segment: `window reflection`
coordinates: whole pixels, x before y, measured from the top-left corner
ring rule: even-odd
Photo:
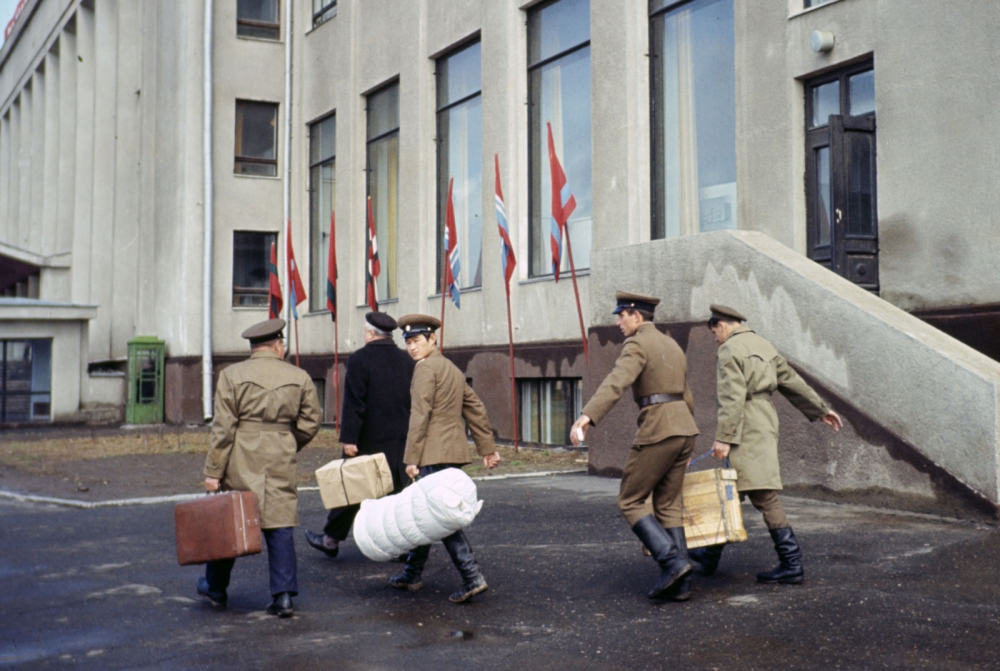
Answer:
[[[850,113],[853,116],[858,116],[876,111],[875,110],[875,96],[874,73],[873,69],[849,77]]]
[[[477,42],[439,60],[437,66],[438,132],[438,217],[437,236],[438,260],[436,285],[440,290],[445,259],[442,251],[446,213],[449,180],[454,179],[452,200],[454,209],[459,258],[458,286],[463,287],[481,286],[482,282],[482,125],[481,80],[481,46]]]
[[[813,127],[828,125],[829,115],[840,114],[839,85],[839,81],[834,81],[814,87],[812,98],[812,107],[813,111],[811,125]]]
[[[652,188],[653,211],[652,238],[658,238],[737,227],[736,202],[734,44],[732,0],[699,0],[652,16],[653,145]]]
[[[533,276],[552,275],[552,256],[549,242],[551,226],[551,174],[548,153],[546,123],[551,123],[555,150],[567,178],[567,188],[578,204],[567,223],[576,270],[589,267],[592,241],[591,99],[589,29],[589,0],[561,0],[531,11],[528,18],[529,80],[530,206],[529,272]],[[560,272],[569,270],[569,258],[564,240]]]

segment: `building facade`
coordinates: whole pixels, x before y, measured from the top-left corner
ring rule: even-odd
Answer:
[[[928,0],[784,0],[762,3],[739,0],[365,0],[149,0],[27,0],[0,54],[0,326],[6,385],[1,422],[90,420],[120,413],[129,397],[126,363],[130,339],[152,335],[164,341],[163,419],[174,423],[202,421],[211,414],[212,375],[247,350],[238,333],[268,315],[268,271],[272,247],[288,313],[288,248],[293,246],[306,293],[289,330],[290,349],[317,382],[330,423],[336,418],[333,350],[346,354],[361,346],[373,236],[381,270],[373,284],[379,308],[392,314],[445,312],[444,348],[485,400],[500,439],[513,440],[516,403],[523,443],[560,446],[583,400],[607,371],[620,344],[609,312],[615,287],[648,291],[666,298],[659,318],[698,347],[708,302],[742,302],[765,336],[785,333],[793,362],[889,437],[987,500],[998,500],[995,435],[979,448],[996,478],[975,484],[909,435],[891,408],[856,401],[869,383],[860,372],[849,380],[809,359],[817,333],[788,331],[780,313],[754,308],[755,256],[718,286],[735,234],[760,233],[809,267],[781,278],[783,290],[836,291],[845,304],[920,314],[993,355],[998,312],[996,147],[983,139],[1000,126],[1000,85],[990,76],[1000,5],[964,0],[947,12]],[[598,434],[607,444],[590,448],[592,470],[615,473],[623,459],[631,411],[623,408]],[[516,264],[509,286],[516,401],[509,386],[507,296],[495,205],[500,190]],[[712,351],[688,352],[700,391],[698,419],[709,445],[713,428]],[[326,301],[331,231],[336,247],[336,327]],[[806,327],[832,313],[806,293],[796,306]],[[894,488],[924,466],[911,464],[868,488]],[[572,196],[565,229],[553,221],[553,201],[564,207]],[[803,467],[800,480],[838,489],[823,477]],[[444,247],[449,208],[453,213],[455,250]],[[993,379],[991,360],[973,358],[969,365]],[[459,306],[442,287],[453,268]],[[910,322],[893,312],[890,332],[906,332]]]

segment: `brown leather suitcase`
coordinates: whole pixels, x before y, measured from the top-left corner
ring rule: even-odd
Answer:
[[[228,491],[221,494],[209,495],[175,505],[176,546],[179,565],[197,564],[220,559],[226,559],[260,553],[262,549],[262,537],[257,497],[251,491]]]

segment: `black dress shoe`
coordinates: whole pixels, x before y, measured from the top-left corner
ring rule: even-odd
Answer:
[[[323,534],[318,534],[306,529],[304,533],[306,541],[309,545],[327,555],[328,557],[333,558],[337,556],[339,551],[339,544],[337,540],[333,539],[334,547],[328,547],[324,542],[327,537]]]
[[[266,610],[267,614],[276,615],[281,618],[290,618],[294,613],[293,605],[290,593],[285,592],[274,595],[271,603]]]
[[[207,598],[212,607],[220,609],[226,607],[227,603],[227,595],[225,590],[219,591],[210,590],[206,577],[198,577],[196,588],[198,594]]]

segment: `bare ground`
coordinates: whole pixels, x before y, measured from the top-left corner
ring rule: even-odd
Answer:
[[[209,427],[178,427],[159,425],[154,427],[87,428],[63,429],[51,427],[0,433],[0,489],[16,493],[86,501],[95,501],[202,492],[202,468],[209,443]],[[540,471],[587,469],[586,451],[524,447],[515,452],[512,447],[500,445],[501,465],[489,474],[507,474]],[[315,485],[314,470],[342,454],[335,429],[324,428],[310,444],[299,453],[298,477],[300,486]],[[472,463],[464,470],[474,477],[486,473],[469,447]]]

